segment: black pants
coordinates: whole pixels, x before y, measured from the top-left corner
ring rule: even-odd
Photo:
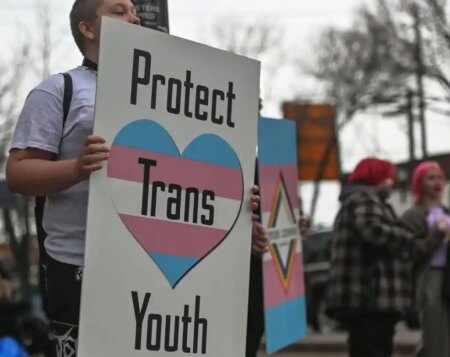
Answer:
[[[349,332],[349,357],[391,357],[393,349],[394,328],[398,318],[392,314],[382,313],[374,314],[366,314],[359,316],[354,316],[346,322]]]
[[[47,255],[46,260],[46,276],[48,311],[49,317],[51,321],[51,328],[55,344],[56,354],[57,357],[75,357],[76,353],[78,337],[78,329],[80,308],[81,290],[82,268],[73,265],[62,263],[53,259]]]
[[[248,314],[246,348],[246,357],[255,357],[259,348],[262,336],[264,332],[264,317],[263,292],[262,259],[252,255],[251,260],[250,270],[249,293]]]

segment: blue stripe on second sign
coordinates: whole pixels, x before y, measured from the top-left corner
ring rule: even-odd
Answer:
[[[271,119],[261,117],[258,122],[258,156],[260,164],[297,164],[296,122],[292,120]]]
[[[265,310],[265,316],[267,353],[273,353],[297,341],[306,336],[307,331],[306,322],[305,298],[303,296]]]

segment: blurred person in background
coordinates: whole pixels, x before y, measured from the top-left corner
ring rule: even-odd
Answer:
[[[10,279],[10,277],[6,270],[3,266],[2,262],[0,260],[0,300],[3,301],[11,301],[13,297],[13,285]]]
[[[445,295],[445,281],[449,287],[449,281],[444,280],[447,257],[448,241],[444,241],[431,255],[418,257],[415,262],[416,303],[423,332],[422,337],[422,349],[420,353],[420,357],[450,357],[450,312],[449,308],[450,296]],[[437,162],[423,162],[417,166],[413,174],[412,187],[415,203],[402,217],[403,221],[414,233],[414,238],[420,241],[424,241],[437,220],[442,219],[450,221],[450,211],[441,203],[445,184],[445,177],[442,169]]]
[[[348,328],[349,336],[348,340],[350,357],[388,357],[392,355],[394,330],[395,325],[412,308],[412,257],[421,252],[431,252],[443,242],[448,223],[439,219],[432,228],[428,237],[420,242],[413,240],[413,235],[398,218],[387,201],[394,183],[395,173],[395,166],[390,162],[374,158],[368,158],[359,162],[349,179],[349,185],[344,186],[340,197],[341,205],[334,224],[331,253],[331,263],[327,302],[327,312],[329,316],[338,320]]]

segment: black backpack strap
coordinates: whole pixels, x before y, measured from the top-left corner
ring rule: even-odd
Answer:
[[[44,241],[47,235],[42,225],[44,209],[46,200],[46,196],[40,196],[35,198],[35,209],[34,211],[35,215],[35,219],[38,242],[40,256],[43,257],[45,252],[44,247]]]
[[[35,213],[35,217],[39,247],[40,253],[45,253],[44,248],[44,241],[47,235],[42,225],[43,216],[46,199],[45,195],[40,197],[36,197]],[[64,80],[63,108],[63,116],[62,120],[63,122],[62,129],[64,129],[71,103],[72,99],[73,89],[73,83],[71,75],[68,73],[62,73]]]
[[[73,89],[73,83],[72,78],[70,74],[66,72],[67,73],[62,73],[62,74],[64,78],[64,86],[63,107],[63,129],[64,127],[66,122],[70,107],[72,99]]]

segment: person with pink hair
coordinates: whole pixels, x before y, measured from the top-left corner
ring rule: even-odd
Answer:
[[[392,357],[393,343],[396,323],[405,317],[412,307],[413,288],[412,263],[416,256],[429,255],[444,241],[446,227],[442,227],[440,218],[433,225],[429,236],[423,241],[415,240],[413,231],[407,228],[397,216],[388,201],[395,179],[395,168],[394,163],[376,158],[366,158],[359,162],[349,177],[348,184],[343,187],[340,198],[341,206],[334,222],[331,244],[331,255],[327,295],[327,304],[326,313],[331,317],[341,322],[348,330],[349,357]]]
[[[448,244],[447,238],[431,255],[415,261],[416,283],[416,303],[422,327],[422,346],[421,357],[450,357],[450,311],[448,302],[444,301],[442,294],[444,279],[444,269],[446,265]],[[445,176],[441,167],[437,162],[429,161],[418,165],[413,173],[412,188],[415,203],[413,207],[404,213],[402,218],[405,223],[414,233],[415,239],[425,239],[428,235],[431,228],[438,220],[445,220],[450,223],[450,211],[441,203],[445,184]]]

